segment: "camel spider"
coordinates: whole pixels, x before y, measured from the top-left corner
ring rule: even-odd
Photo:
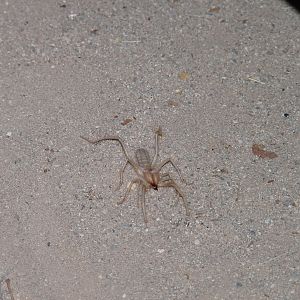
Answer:
[[[125,148],[124,143],[119,136],[106,136],[102,138],[93,140],[82,136],[80,137],[90,143],[95,144],[105,140],[111,140],[118,141],[120,144],[127,160],[120,171],[120,182],[118,188],[122,187],[123,181],[123,175],[126,167],[129,163],[133,168],[137,176],[128,185],[125,195],[122,200],[117,203],[120,204],[124,203],[127,199],[134,185],[138,185],[139,191],[140,191],[138,199],[138,206],[141,205],[141,207],[145,223],[148,223],[145,204],[145,193],[152,188],[156,190],[162,187],[169,187],[174,188],[181,198],[186,211],[186,215],[190,214],[187,202],[183,193],[177,184],[168,173],[159,174],[161,170],[166,164],[170,163],[177,172],[182,182],[184,181],[180,171],[170,157],[158,163],[159,153],[159,136],[163,135],[162,134],[160,126],[155,132],[155,154],[151,162],[149,152],[145,149],[141,148],[136,150],[135,155],[136,161],[129,157],[128,153]]]

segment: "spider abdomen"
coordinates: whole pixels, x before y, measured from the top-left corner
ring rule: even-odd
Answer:
[[[138,163],[139,166],[145,169],[149,170],[151,167],[151,162],[149,153],[146,149],[140,148],[141,149],[137,149],[135,153],[136,159]]]

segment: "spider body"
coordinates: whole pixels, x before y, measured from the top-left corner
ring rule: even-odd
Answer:
[[[95,144],[105,140],[114,140],[119,142],[126,157],[126,162],[120,171],[120,181],[119,188],[123,183],[123,174],[127,165],[130,164],[134,170],[137,176],[128,185],[125,195],[122,200],[117,203],[119,204],[125,203],[134,185],[138,185],[140,196],[138,200],[138,205],[141,205],[145,223],[148,222],[145,205],[145,194],[150,188],[157,190],[162,187],[169,187],[174,188],[181,198],[186,211],[186,214],[189,215],[188,205],[184,195],[177,184],[168,173],[160,174],[162,168],[169,163],[174,167],[182,181],[184,181],[179,170],[170,158],[164,160],[159,163],[158,161],[159,153],[159,136],[161,136],[161,127],[155,133],[155,155],[151,161],[149,153],[146,149],[140,148],[135,151],[135,156],[136,160],[133,160],[128,154],[121,138],[117,136],[108,136],[94,140],[80,136],[82,138],[90,143]]]
[[[149,153],[146,149],[140,148],[138,149],[137,149],[135,153],[136,159],[137,162],[139,166],[145,169],[150,169],[151,167],[151,162]]]

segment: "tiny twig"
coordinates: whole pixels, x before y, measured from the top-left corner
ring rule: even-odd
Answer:
[[[254,78],[248,77],[247,79],[250,81],[252,81],[256,83],[265,84],[264,82],[260,81],[259,80]]]
[[[139,43],[142,41],[138,40],[131,40],[133,41],[127,40],[123,40],[122,43]]]

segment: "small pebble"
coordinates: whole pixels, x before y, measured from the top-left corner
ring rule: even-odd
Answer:
[[[166,250],[162,249],[158,249],[157,252],[161,254],[162,253]]]
[[[264,223],[267,224],[272,224],[273,222],[274,221],[270,218],[268,218],[264,220]]]
[[[71,20],[74,20],[78,15],[74,13],[73,13],[68,16]]]
[[[200,245],[200,241],[197,239],[194,241],[195,245]]]
[[[12,136],[12,132],[7,132],[6,135],[6,137],[11,137]]]

